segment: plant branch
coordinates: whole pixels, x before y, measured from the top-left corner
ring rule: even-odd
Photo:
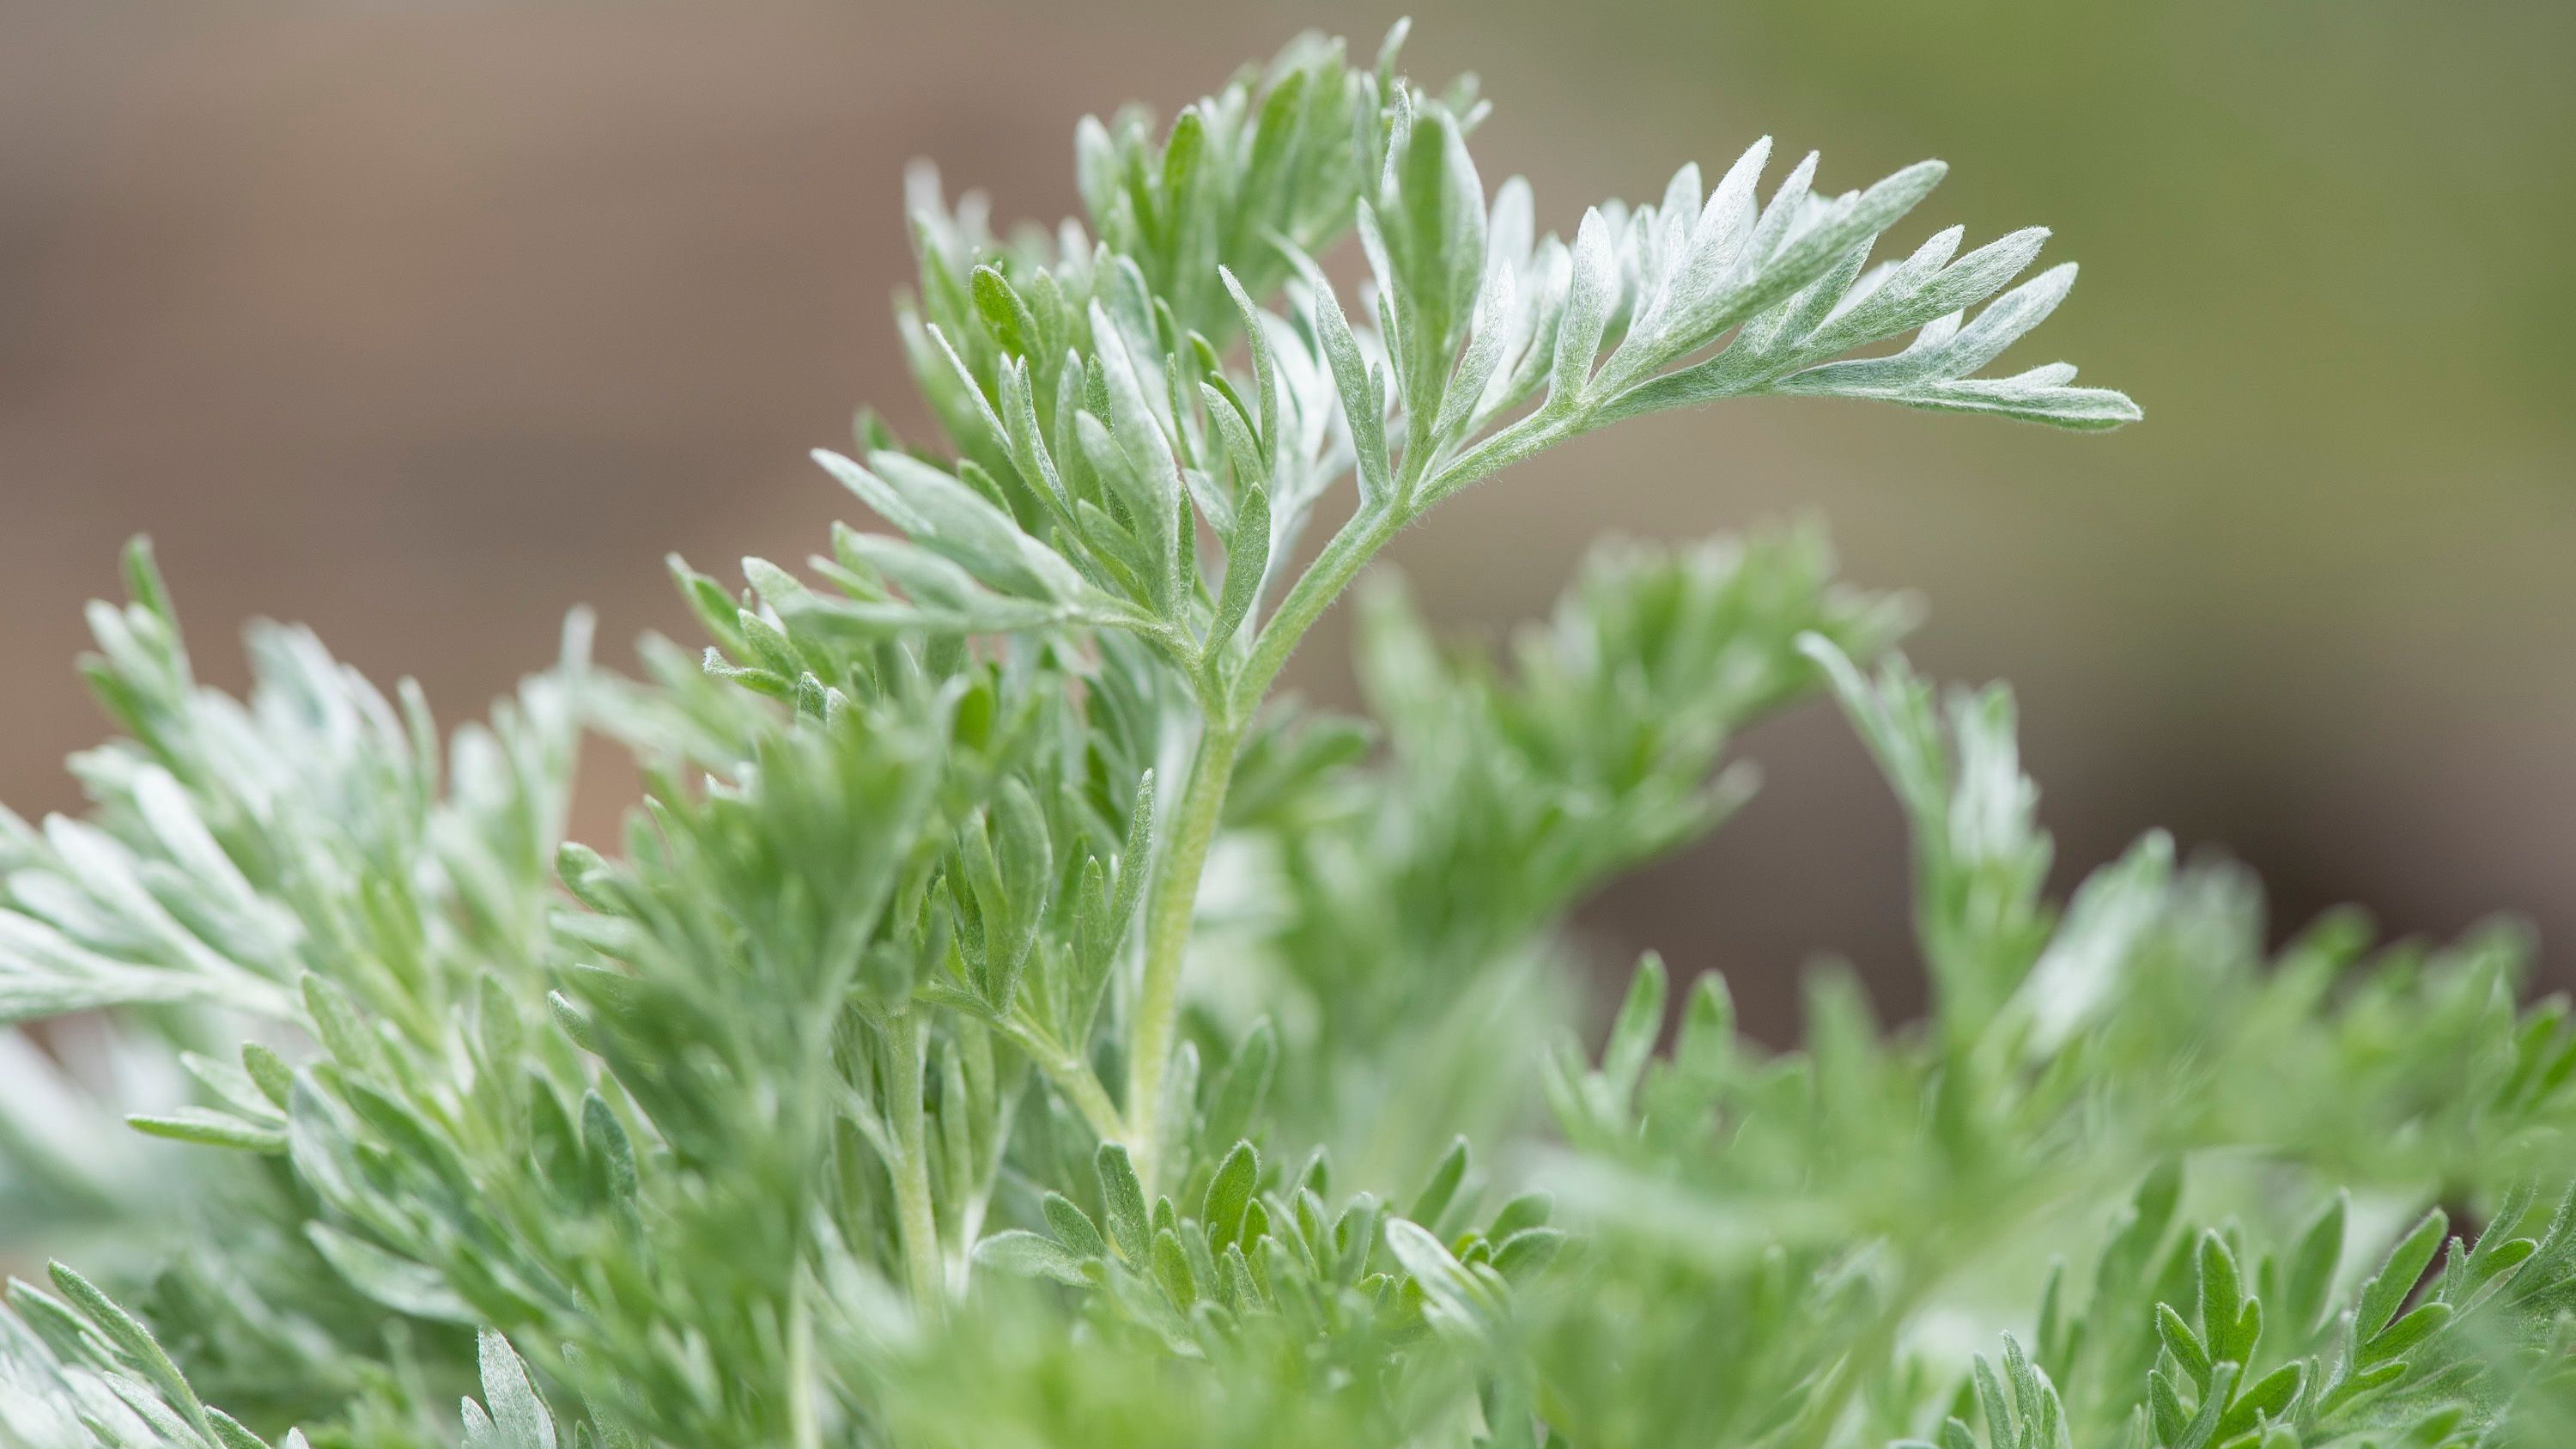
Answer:
[[[1125,1138],[1136,1170],[1150,1191],[1154,1184],[1162,1133],[1160,1099],[1176,1036],[1180,980],[1205,860],[1218,827],[1243,731],[1238,715],[1207,718],[1191,767],[1191,777],[1172,825],[1169,844],[1153,878],[1146,905],[1144,970],[1129,1042]]]
[[[1394,507],[1366,511],[1353,517],[1324,548],[1261,629],[1232,689],[1237,711],[1245,716],[1260,702],[1303,637],[1365,565],[1420,510]]]
[[[1043,1032],[1016,1018],[1004,1021],[1003,1029],[1103,1141],[1124,1141],[1128,1131],[1116,1105],[1090,1064]]]
[[[930,1183],[922,1089],[924,1024],[908,1009],[893,1016],[888,1022],[887,1037],[891,1052],[888,1091],[896,1153],[892,1165],[898,1210],[898,1227],[910,1296],[921,1312],[935,1315],[944,1299],[943,1271]]]
[[[815,1379],[813,1313],[801,1275],[791,1286],[789,1345],[790,1442],[794,1449],[819,1449],[822,1442],[816,1402],[818,1387]]]
[[[1129,1044],[1125,1139],[1138,1173],[1149,1189],[1154,1185],[1163,1137],[1160,1102],[1176,1035],[1181,978],[1200,880],[1218,827],[1245,726],[1299,641],[1363,567],[1412,515],[1398,506],[1356,514],[1331,540],[1261,630],[1240,672],[1207,712],[1188,783],[1147,902],[1144,972]]]

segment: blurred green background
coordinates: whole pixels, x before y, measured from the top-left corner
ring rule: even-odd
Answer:
[[[1725,162],[1760,132],[1825,152],[1823,183],[1848,188],[1926,154],[1953,162],[1952,178],[1897,241],[1960,220],[1974,240],[2044,221],[2085,279],[2015,364],[2068,357],[2145,404],[2148,423],[2102,439],[1821,403],[1769,400],[1650,420],[1565,450],[1471,495],[1396,551],[1436,616],[1483,630],[1541,609],[1592,533],[1692,534],[1809,512],[1826,519],[1858,580],[1920,588],[1933,610],[1911,652],[1941,676],[2013,679],[2065,872],[2090,867],[2150,824],[2248,861],[2272,883],[2285,928],[2333,900],[2364,900],[2392,929],[2446,934],[2497,908],[2535,918],[2560,976],[2576,926],[2576,410],[2574,8],[2560,0],[1734,3],[1417,6],[1412,73],[1480,72],[1499,109],[1477,144],[1488,180],[1523,171],[1560,230],[1601,194],[1651,196],[1680,161]],[[913,419],[886,305],[908,268],[897,178],[920,153],[1015,217],[1069,212],[1071,123],[1134,96],[1168,111],[1307,24],[1374,42],[1395,11],[1365,6],[714,3],[287,4],[219,9],[138,0],[21,0],[0,23],[0,797],[29,814],[74,803],[58,761],[98,729],[71,673],[81,599],[112,587],[112,550],[132,530],[155,532],[210,678],[239,682],[230,630],[249,614],[305,619],[372,675],[417,674],[454,719],[545,658],[559,611],[592,601],[613,639],[681,622],[655,559],[669,549],[721,570],[745,552],[799,559],[842,505],[802,453],[841,440],[858,401]],[[1758,734],[1766,793],[1717,841],[1621,887],[1588,914],[1608,950],[1657,944],[1682,968],[1726,967],[1758,1027],[1792,1020],[1787,973],[1817,951],[1851,956],[1894,1012],[1916,1001],[1895,810],[1836,720],[1807,710]],[[1348,696],[1336,630],[1297,663],[1310,693]]]

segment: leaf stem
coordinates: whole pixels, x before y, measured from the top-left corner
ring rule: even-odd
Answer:
[[[1126,1127],[1117,1106],[1088,1062],[1043,1033],[1015,1020],[1003,1024],[1009,1040],[1020,1048],[1103,1141],[1126,1140]]]
[[[1176,1035],[1182,971],[1200,882],[1247,723],[1297,644],[1358,572],[1413,514],[1398,504],[1356,514],[1325,547],[1261,629],[1240,672],[1210,703],[1186,788],[1147,901],[1144,972],[1128,1051],[1125,1140],[1141,1181],[1152,1191],[1164,1133],[1160,1102]]]
[[[1413,511],[1415,517],[1468,486],[1587,430],[1594,422],[1587,408],[1558,413],[1543,407],[1483,439],[1440,468],[1419,489]]]
[[[817,1409],[812,1312],[802,1279],[791,1287],[789,1343],[790,1442],[794,1449],[818,1449],[822,1442]]]
[[[1398,504],[1356,514],[1330,541],[1260,631],[1241,670],[1208,708],[1187,787],[1147,900],[1144,974],[1129,1044],[1125,1140],[1141,1181],[1152,1191],[1163,1143],[1161,1099],[1176,1035],[1182,973],[1198,890],[1247,723],[1297,644],[1360,570],[1414,514]]]
[[[1238,713],[1246,715],[1259,703],[1302,638],[1362,568],[1419,510],[1396,505],[1356,514],[1325,546],[1260,631],[1233,688]]]
[[[937,1316],[944,1301],[944,1279],[930,1181],[922,1092],[923,1074],[922,1039],[926,1025],[907,1009],[894,1015],[888,1022],[887,1037],[890,1046],[889,1097],[896,1150],[893,1172],[898,1208],[898,1228],[911,1298],[924,1316]]]
[[[1242,724],[1232,711],[1204,721],[1188,784],[1172,824],[1169,845],[1152,880],[1146,906],[1144,968],[1129,1048],[1125,1138],[1137,1172],[1149,1191],[1153,1189],[1163,1128],[1159,1104],[1176,1036],[1180,983],[1201,875],[1222,815],[1222,806],[1241,742]]]

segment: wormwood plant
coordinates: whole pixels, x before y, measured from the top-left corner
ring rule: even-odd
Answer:
[[[1943,169],[1925,162],[1854,193],[1817,191],[1812,155],[1764,190],[1770,145],[1546,237],[1527,185],[1485,186],[1466,146],[1485,108],[1466,82],[1436,94],[1307,39],[1161,126],[1132,111],[1077,133],[1084,221],[997,236],[980,202],[913,187],[920,280],[900,327],[939,439],[908,446],[864,416],[853,453],[816,456],[891,532],[842,529],[802,572],[747,560],[742,591],[673,561],[710,647],[645,641],[641,680],[593,669],[577,619],[558,663],[479,723],[443,735],[415,687],[378,692],[298,629],[255,629],[247,701],[197,685],[149,552],[129,556],[125,605],[93,604],[90,679],[122,736],[72,763],[95,809],[34,826],[0,813],[0,1014],[56,1024],[0,1046],[1,1220],[16,1251],[66,1254],[0,1316],[0,1445],[273,1446],[1372,1445],[2288,1449],[2576,1444],[2576,1207],[2576,1042],[2563,1001],[2518,1010],[2529,950],[2511,933],[2373,951],[2356,919],[2329,917],[2273,956],[2253,885],[2150,836],[2060,904],[2000,688],[1940,697],[1895,655],[1902,602],[1837,587],[1812,535],[1599,551],[1553,615],[1498,654],[1433,640],[1390,587],[1364,605],[1365,723],[1273,697],[1297,643],[1396,532],[1516,461],[1625,417],[1747,395],[1838,396],[2100,429],[2138,414],[2061,366],[1979,375],[2067,295],[2071,265],[2029,278],[2039,230],[1964,249],[1957,227],[1871,264]],[[1845,976],[1814,973],[1803,1044],[1773,1052],[1738,1036],[1723,983],[1641,962],[1598,1054],[1579,1045],[1563,913],[1603,879],[1714,827],[1750,783],[1719,763],[1737,727],[1827,685],[1886,770],[1912,826],[1927,1018],[1883,1028]],[[645,795],[613,847],[562,839],[577,742],[591,734],[634,754]]]

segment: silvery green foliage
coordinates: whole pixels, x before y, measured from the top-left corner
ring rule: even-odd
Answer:
[[[551,1411],[536,1391],[524,1364],[501,1335],[487,1331],[478,1338],[479,1371],[484,1400],[464,1399],[462,1409],[465,1449],[557,1449],[559,1441]]]
[[[2097,428],[2137,416],[2121,394],[2069,386],[2062,365],[1995,381],[1971,376],[2055,308],[2073,279],[2064,266],[1997,297],[2033,260],[2045,233],[2025,230],[1959,257],[1960,232],[1945,230],[1900,262],[1864,272],[1874,242],[1929,193],[1944,168],[1928,162],[1847,196],[1816,194],[1812,155],[1760,200],[1767,140],[1750,149],[1705,196],[1696,166],[1678,172],[1657,205],[1588,210],[1571,245],[1537,232],[1531,189],[1515,178],[1488,194],[1464,142],[1482,107],[1417,91],[1390,71],[1350,76],[1334,51],[1295,47],[1273,68],[1257,105],[1245,81],[1178,120],[1158,152],[1136,125],[1084,131],[1085,189],[1099,241],[1069,222],[1059,236],[995,245],[980,200],[951,213],[926,181],[914,197],[925,290],[907,325],[916,372],[960,455],[946,466],[900,450],[873,424],[863,426],[864,457],[817,456],[909,541],[859,540],[826,573],[839,590],[823,596],[764,566],[751,580],[780,616],[840,630],[994,631],[1074,622],[1132,631],[1176,664],[1220,720],[1256,700],[1304,628],[1388,535],[1459,489],[1548,445],[1641,412],[1755,393],[1851,395]],[[1347,220],[1355,224],[1373,283],[1359,324],[1310,256]],[[1327,488],[1351,476],[1359,510],[1305,572],[1291,577],[1293,547]],[[1301,184],[1263,179],[1293,170],[1322,134],[1332,159]],[[1224,284],[1157,284],[1185,251]],[[1836,360],[1911,333],[1907,348],[1884,358]],[[1328,185],[1340,197],[1324,227],[1307,204]]]
[[[1514,461],[1626,416],[1730,397],[1832,395],[2098,429],[2136,410],[2060,367],[1978,376],[2064,298],[2071,267],[2032,277],[2037,230],[1967,249],[1954,229],[1873,267],[1871,254],[1940,178],[1936,163],[1828,196],[1810,156],[1765,190],[1769,146],[1546,236],[1527,185],[1486,186],[1466,144],[1485,112],[1472,83],[1426,92],[1399,71],[1397,33],[1368,64],[1307,38],[1161,126],[1132,110],[1077,134],[1081,220],[1000,236],[983,201],[911,183],[920,283],[897,320],[941,441],[907,446],[871,415],[823,465],[892,531],[841,528],[802,572],[749,559],[740,590],[674,559],[705,652],[647,639],[637,680],[591,667],[583,628],[487,722],[442,732],[415,688],[378,692],[298,630],[257,629],[246,702],[197,685],[149,553],[130,557],[125,606],[94,606],[91,678],[122,738],[74,761],[94,808],[37,825],[0,815],[0,1016],[75,1018],[0,1054],[0,1186],[14,1232],[95,1266],[12,1287],[0,1326],[0,1444],[214,1449],[1064,1444],[2040,1449],[2489,1449],[2570,1442],[2576,1213],[2540,1207],[2576,1174],[2576,1041],[2563,1002],[2518,1008],[2530,952],[2511,931],[2379,953],[2341,916],[2273,951],[2251,883],[2151,836],[2061,902],[2001,688],[1942,698],[1891,654],[1910,607],[1839,585],[1813,532],[1596,552],[1553,615],[1497,651],[1441,642],[1383,585],[1362,620],[1366,720],[1295,707],[1270,687],[1307,630],[1399,528]],[[1565,1029],[1581,977],[1565,914],[1603,881],[1716,827],[1753,782],[1725,757],[1734,732],[1828,684],[1892,782],[1911,828],[1928,1019],[1886,1028],[1844,974],[1814,972],[1803,1040],[1776,1052],[1739,1034],[1722,979],[1640,964],[1599,1052]],[[641,766],[642,801],[612,844],[563,840],[577,741],[602,734]],[[2435,1201],[2482,1219],[2453,1239]]]
[[[203,1403],[151,1330],[75,1271],[56,1263],[50,1273],[59,1296],[12,1279],[7,1303],[15,1316],[0,1316],[0,1434],[29,1449],[266,1449],[267,1442],[226,1414]],[[289,1429],[279,1449],[307,1449],[303,1434]]]

